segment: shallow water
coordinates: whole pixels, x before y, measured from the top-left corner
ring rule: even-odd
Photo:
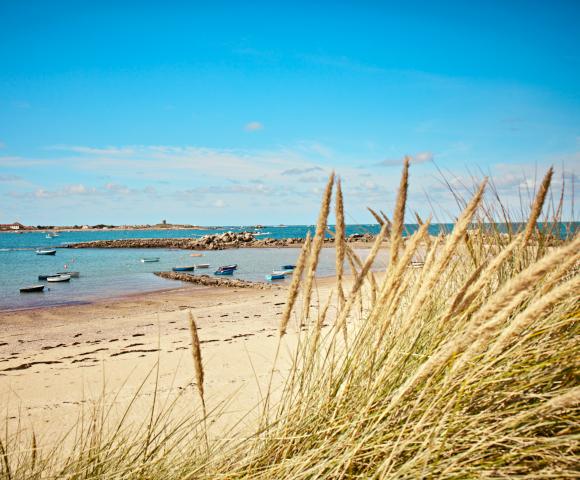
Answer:
[[[17,309],[72,303],[177,287],[180,282],[160,278],[151,273],[155,271],[168,271],[176,265],[189,265],[197,263],[209,263],[212,268],[194,273],[212,275],[217,266],[235,263],[240,265],[233,277],[256,281],[265,281],[264,276],[282,265],[295,263],[299,250],[294,248],[272,249],[244,249],[203,252],[203,257],[196,258],[189,255],[192,251],[160,249],[67,249],[65,244],[84,241],[131,238],[191,238],[210,233],[220,233],[224,231],[236,231],[236,226],[217,230],[117,230],[61,232],[59,237],[47,240],[45,232],[6,233],[0,232],[0,310]],[[313,226],[290,226],[286,227],[266,227],[262,231],[268,233],[257,238],[276,238],[305,237],[307,231],[314,231]],[[38,280],[38,274],[51,274],[66,270],[65,265],[71,270],[81,272],[81,278],[73,278],[67,283],[49,283]],[[317,275],[334,275],[334,249],[323,249]],[[378,225],[352,225],[347,227],[347,234],[358,233],[377,233]],[[43,293],[20,294],[19,287],[41,283],[48,285]],[[53,256],[35,255],[35,249],[39,247],[57,247],[57,254]],[[442,229],[449,230],[451,225],[432,225],[430,232],[437,235]],[[160,256],[159,263],[141,263],[141,257]],[[382,257],[378,260],[377,269],[387,261]],[[415,231],[417,225],[408,225],[408,232]],[[361,256],[367,255],[363,249]]]

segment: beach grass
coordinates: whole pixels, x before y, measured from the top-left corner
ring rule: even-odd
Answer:
[[[405,162],[392,222],[381,212],[382,228],[366,260],[358,259],[345,242],[341,185],[331,175],[325,192],[315,235],[304,244],[279,330],[278,347],[271,371],[275,371],[278,353],[295,329],[298,339],[294,360],[275,402],[267,391],[254,431],[239,433],[232,431],[208,438],[207,423],[222,414],[220,407],[205,411],[203,357],[194,318],[190,317],[194,366],[191,371],[204,407],[177,417],[170,405],[155,402],[141,424],[130,423],[125,415],[111,426],[106,403],[96,405],[69,435],[74,437],[74,448],[66,450],[58,440],[52,445],[39,445],[33,433],[21,431],[0,433],[0,476],[7,479],[42,478],[106,479],[249,478],[279,479],[324,478],[577,478],[580,437],[580,344],[578,340],[580,309],[580,236],[572,234],[562,240],[549,228],[538,228],[539,218],[546,225],[558,225],[564,195],[560,195],[560,205],[546,205],[553,172],[548,171],[530,207],[525,229],[508,228],[507,234],[494,227],[495,220],[516,225],[494,188],[486,179],[474,186],[468,199],[453,191],[462,210],[449,235],[430,238],[426,219],[412,236],[403,237],[410,163]],[[335,242],[339,258],[351,260],[355,276],[347,289],[339,267],[334,297],[325,299],[315,315],[309,306],[315,295],[315,273],[321,243],[328,227],[333,186],[337,185]],[[391,260],[383,273],[372,272],[373,258],[387,239]]]

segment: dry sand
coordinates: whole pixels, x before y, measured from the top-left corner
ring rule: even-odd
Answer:
[[[79,305],[0,313],[2,332],[0,343],[0,416],[12,429],[18,421],[24,429],[33,427],[40,438],[54,438],[55,433],[61,434],[77,423],[81,411],[87,411],[99,399],[104,398],[120,413],[136,394],[141,404],[133,411],[137,417],[150,407],[155,389],[156,365],[159,365],[157,392],[160,398],[172,398],[181,393],[179,410],[199,410],[190,346],[191,342],[187,314],[190,309],[197,319],[205,369],[205,385],[208,409],[224,408],[227,415],[222,415],[220,429],[234,424],[257,405],[269,380],[278,339],[278,324],[286,298],[286,287],[269,290],[182,287],[171,290]],[[294,327],[284,341],[281,356],[273,383],[280,386],[296,338]],[[318,294],[322,303],[335,283],[333,278],[318,279]],[[244,422],[253,421],[251,414]]]

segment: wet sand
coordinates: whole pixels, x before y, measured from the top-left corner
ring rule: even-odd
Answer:
[[[257,405],[270,379],[272,363],[278,342],[278,323],[286,301],[287,287],[266,290],[221,288],[201,288],[186,285],[175,289],[86,304],[0,313],[3,334],[0,341],[0,402],[3,418],[13,425],[19,421],[24,429],[33,427],[38,436],[47,438],[74,426],[81,412],[105,396],[119,412],[137,395],[140,401],[134,409],[136,419],[149,408],[155,389],[155,365],[159,364],[157,395],[168,398],[181,394],[182,408],[198,412],[200,406],[195,387],[188,314],[191,310],[197,319],[205,371],[205,385],[208,409],[216,408],[229,398],[222,420],[225,425],[231,426]],[[274,378],[274,384],[280,384],[296,339],[296,327],[290,327]],[[312,305],[324,302],[334,283],[334,278],[321,278]],[[143,389],[138,390],[149,373]]]

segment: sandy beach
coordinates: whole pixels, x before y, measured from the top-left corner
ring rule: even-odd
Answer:
[[[278,340],[278,321],[285,305],[287,287],[267,289],[203,288],[185,285],[171,290],[99,301],[87,304],[0,313],[3,334],[0,343],[0,403],[3,407],[2,415],[13,427],[19,422],[24,428],[33,427],[38,436],[46,438],[55,433],[61,434],[76,424],[81,413],[105,397],[120,413],[136,394],[141,402],[133,411],[137,415],[151,405],[157,372],[155,366],[159,364],[157,395],[168,399],[180,395],[185,409],[199,409],[190,347],[191,339],[188,324],[188,312],[192,311],[197,320],[205,369],[205,386],[209,409],[223,407],[224,400],[229,399],[223,420],[231,426],[257,405],[270,377],[272,364]],[[318,279],[318,290],[321,301],[327,297],[335,278]],[[286,348],[276,367],[283,369],[288,365],[290,348]],[[292,345],[296,329],[292,328],[284,341],[286,346]],[[275,374],[274,384],[283,377]]]

